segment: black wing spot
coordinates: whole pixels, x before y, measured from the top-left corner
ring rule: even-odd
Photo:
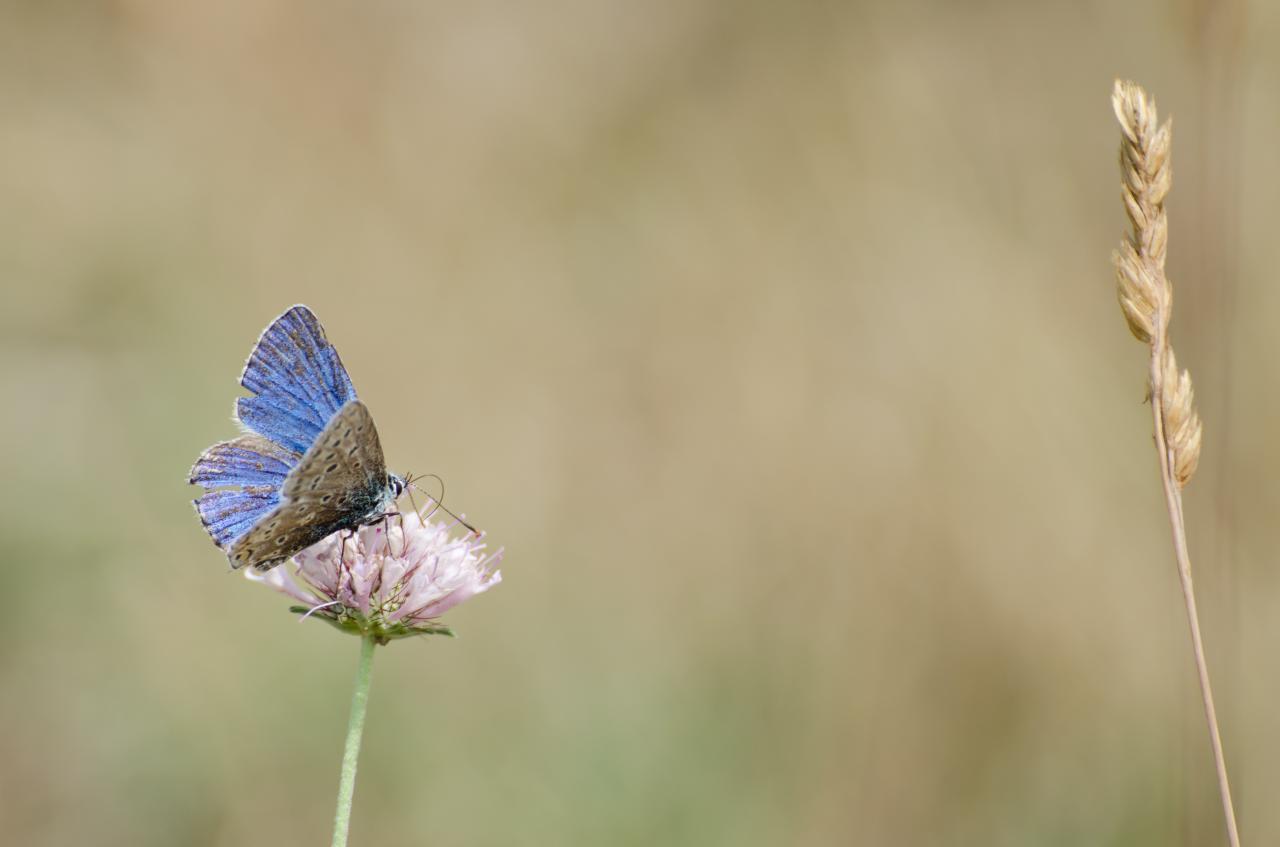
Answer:
[[[339,465],[337,462],[335,462],[326,467],[325,472],[327,473],[331,473],[338,469]]]

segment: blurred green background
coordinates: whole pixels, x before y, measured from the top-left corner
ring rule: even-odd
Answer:
[[[18,845],[313,845],[327,842],[358,641],[289,615],[285,598],[231,575],[193,516],[184,474],[201,449],[236,432],[229,418],[241,363],[266,322],[296,301],[317,311],[376,418],[393,468],[444,476],[449,499],[507,548],[503,586],[448,615],[460,639],[400,642],[378,653],[351,840],[354,845],[1152,845],[1221,843],[1221,826],[1143,398],[1144,354],[1118,315],[1108,257],[1123,231],[1110,88],[1117,74],[1142,81],[1175,122],[1170,254],[1179,359],[1195,376],[1207,443],[1186,503],[1206,633],[1246,842],[1280,841],[1279,588],[1275,575],[1280,341],[1275,197],[1280,190],[1280,11],[1270,3],[880,3],[588,2],[24,2],[0,4],[0,437],[0,550],[0,832]]]

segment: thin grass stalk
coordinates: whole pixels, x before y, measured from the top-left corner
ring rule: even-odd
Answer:
[[[1192,646],[1204,711],[1209,733],[1220,797],[1231,847],[1239,847],[1240,841],[1226,766],[1223,746],[1202,638],[1187,545],[1181,491],[1171,472],[1173,464],[1171,453],[1163,433],[1163,417],[1159,403],[1153,401],[1152,406],[1157,448],[1160,458],[1162,481],[1170,523],[1177,566],[1192,642]],[[1155,363],[1157,354],[1153,353],[1152,372],[1158,369]]]

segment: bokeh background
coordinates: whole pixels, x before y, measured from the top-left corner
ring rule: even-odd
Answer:
[[[1280,586],[1275,569],[1280,359],[1276,194],[1280,194],[1280,9],[1269,3],[619,2],[34,2],[0,4],[0,573],[0,832],[26,846],[327,844],[357,642],[318,623],[299,624],[281,597],[232,575],[193,517],[185,472],[202,448],[235,432],[229,417],[241,363],[264,324],[295,301],[314,307],[376,417],[393,467],[444,476],[449,498],[507,549],[503,586],[447,616],[461,638],[398,643],[378,654],[352,834],[353,845],[1153,845],[1221,843],[1222,832],[1143,398],[1144,355],[1117,312],[1108,257],[1123,232],[1110,89],[1117,74],[1144,82],[1175,121],[1171,249],[1179,359],[1195,376],[1207,435],[1200,473],[1186,493],[1192,550],[1244,837],[1255,845],[1280,840]]]

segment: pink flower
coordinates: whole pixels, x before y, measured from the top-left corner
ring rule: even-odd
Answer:
[[[454,536],[461,524],[426,521],[418,512],[409,511],[350,533],[338,532],[299,553],[283,565],[264,573],[245,570],[248,579],[268,584],[304,604],[291,610],[325,619],[343,631],[372,636],[380,643],[417,634],[454,634],[435,620],[446,611],[502,581],[497,567],[503,552],[486,553],[482,535],[466,530],[463,536]]]

